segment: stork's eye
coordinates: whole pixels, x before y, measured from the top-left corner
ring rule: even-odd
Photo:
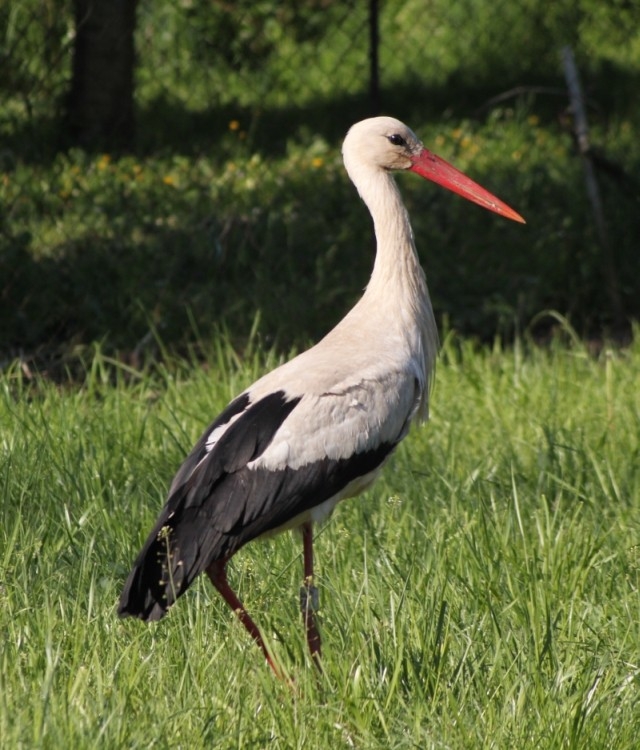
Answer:
[[[397,134],[393,134],[388,137],[389,142],[396,146],[402,146],[406,147],[407,145],[406,141],[401,135]]]

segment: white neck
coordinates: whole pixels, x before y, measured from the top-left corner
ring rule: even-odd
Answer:
[[[398,301],[411,302],[414,295],[421,298],[428,295],[424,273],[419,263],[415,247],[411,225],[399,191],[391,173],[377,169],[368,172],[357,186],[360,194],[371,214],[374,224],[377,245],[375,262],[368,289],[372,287],[389,298],[395,293],[402,294]]]
[[[346,164],[349,174],[373,218],[377,243],[376,257],[371,278],[361,302],[365,307],[384,308],[389,320],[398,320],[414,357],[420,361],[424,374],[425,400],[422,413],[426,417],[426,401],[438,347],[438,334],[424,274],[416,252],[410,221],[399,192],[391,173],[378,167],[373,167],[357,162]]]

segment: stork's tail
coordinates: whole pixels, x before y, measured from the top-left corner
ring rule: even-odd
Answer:
[[[117,614],[121,617],[133,616],[147,622],[156,621],[164,616],[177,597],[170,588],[164,587],[158,573],[154,584],[149,579],[149,571],[137,563],[129,575],[120,598]]]
[[[201,554],[201,547],[197,542],[197,537],[189,533],[189,525],[178,524],[176,514],[169,520],[165,511],[161,516],[142,548],[125,583],[119,602],[118,613],[121,617],[134,616],[148,622],[161,619],[180,596],[185,593],[194,579],[204,568],[206,563]]]

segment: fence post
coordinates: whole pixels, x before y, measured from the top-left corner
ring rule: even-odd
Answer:
[[[614,325],[618,328],[625,326],[625,316],[620,291],[620,285],[613,252],[606,226],[604,208],[596,176],[589,140],[586,112],[578,71],[571,47],[566,45],[562,50],[562,56],[574,123],[574,129],[578,150],[583,163],[587,194],[592,206],[593,215],[603,259],[603,274],[608,291]]]

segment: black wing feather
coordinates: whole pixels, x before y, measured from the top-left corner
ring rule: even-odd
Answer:
[[[228,514],[232,520],[242,511],[242,502],[236,487],[234,500],[215,490],[222,480],[256,458],[267,448],[280,426],[299,402],[300,398],[288,400],[280,390],[251,405],[249,394],[244,394],[232,401],[203,434],[177,473],[172,483],[167,502],[135,562],[122,593],[118,611],[120,615],[134,615],[146,620],[159,619],[178,596],[184,592],[195,576],[213,560],[220,557],[222,530],[212,521]],[[213,430],[228,423],[238,415],[237,421],[231,424],[211,450],[207,450],[207,442]]]
[[[249,394],[245,393],[232,400],[228,405],[210,425],[200,438],[188,456],[183,463],[173,479],[169,492],[169,498],[178,487],[181,486],[192,473],[195,468],[208,453],[206,446],[209,437],[214,430],[230,422],[232,418],[246,410],[249,405],[250,399]]]
[[[146,620],[158,620],[180,595],[184,593],[194,578],[213,561],[230,557],[247,542],[282,526],[337,494],[352,481],[375,470],[394,448],[397,442],[385,443],[371,450],[343,459],[324,458],[296,469],[287,467],[277,470],[247,468],[247,464],[261,455],[271,442],[276,431],[299,402],[299,398],[288,401],[282,391],[264,398],[249,407],[226,431],[207,456],[206,439],[217,424],[225,424],[240,411],[234,401],[204,434],[178,473],[167,503],[141,552],[127,581],[120,601],[119,614],[136,616]],[[226,412],[226,421],[220,421]]]

